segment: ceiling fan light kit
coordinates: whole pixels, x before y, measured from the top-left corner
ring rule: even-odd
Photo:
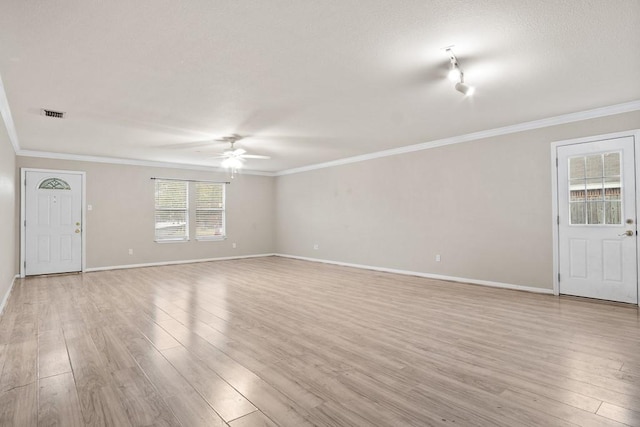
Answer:
[[[239,158],[235,157],[231,157],[227,158],[221,162],[221,166],[225,168],[232,169],[236,170],[241,168],[242,166],[242,162]]]
[[[221,167],[231,170],[232,178],[237,171],[242,168],[245,159],[270,159],[270,156],[248,154],[246,150],[242,148],[235,148],[234,144],[238,141],[244,138],[244,136],[235,134],[219,139],[219,141],[226,142],[230,144],[229,150],[226,150],[217,157],[223,159],[221,163]]]

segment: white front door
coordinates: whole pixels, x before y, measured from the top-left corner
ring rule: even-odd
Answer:
[[[24,214],[25,222],[25,260],[24,269],[25,275],[32,275],[82,271],[82,174],[74,173],[35,171],[26,171],[24,184],[25,198],[25,210]]]
[[[592,142],[561,146],[557,147],[558,173],[557,178],[558,188],[559,286],[560,293],[601,299],[633,303],[638,303],[636,199],[634,137],[623,137]]]

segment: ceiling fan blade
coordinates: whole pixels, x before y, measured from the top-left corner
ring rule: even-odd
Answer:
[[[256,155],[246,154],[241,156],[244,158],[251,159],[269,159],[272,157],[263,155]]]
[[[242,155],[246,153],[246,150],[241,148],[240,148],[233,150],[233,155],[238,156]]]

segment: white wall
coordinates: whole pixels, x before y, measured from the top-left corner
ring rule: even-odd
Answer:
[[[16,170],[15,166],[16,158],[14,150],[9,140],[3,121],[0,118],[0,305],[4,301],[8,294],[12,282],[17,272],[17,257],[16,234],[17,222],[15,214],[16,196]]]
[[[85,225],[87,242],[87,268],[93,268],[238,256],[273,253],[275,240],[274,235],[274,179],[269,177],[242,174],[233,179],[226,192],[227,241],[194,241],[175,243],[154,243],[154,182],[150,177],[228,181],[228,174],[188,170],[36,158],[17,156],[17,167],[85,171],[87,178],[87,204],[92,204],[93,210],[87,212],[87,220]],[[128,249],[133,249],[133,255],[128,255]],[[231,247],[235,241],[237,248]]]
[[[276,249],[278,253],[326,260],[548,289],[552,289],[552,229],[550,143],[554,141],[640,128],[640,111],[437,148],[406,154],[278,177],[276,183]],[[441,262],[435,262],[436,253],[441,255]]]

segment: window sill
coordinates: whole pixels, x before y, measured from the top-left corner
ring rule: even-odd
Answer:
[[[217,236],[213,237],[206,237],[196,238],[196,241],[206,242],[209,241],[223,241],[227,239],[227,237],[225,236]]]

